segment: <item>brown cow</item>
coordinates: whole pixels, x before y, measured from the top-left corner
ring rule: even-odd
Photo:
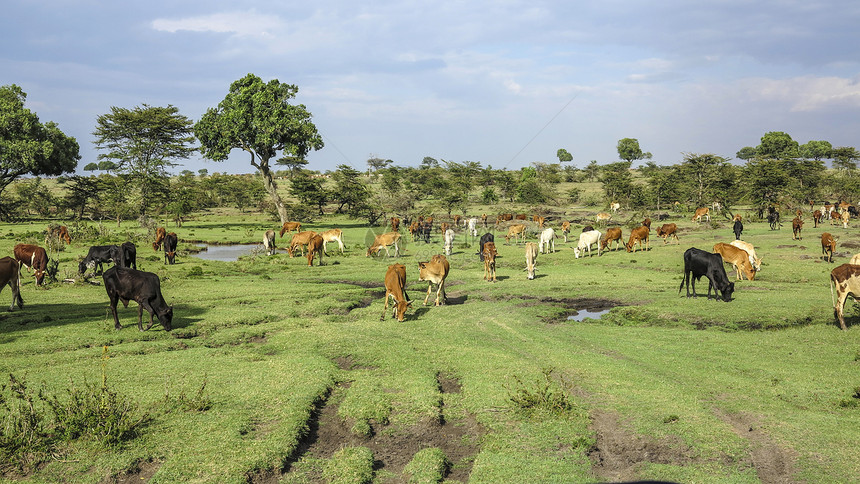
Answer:
[[[17,304],[19,309],[23,309],[24,302],[20,294],[20,285],[19,262],[9,256],[0,258],[0,292],[8,284],[12,290],[12,302],[9,308],[10,311],[14,310],[14,306]]]
[[[285,222],[282,227],[280,233],[280,237],[283,237],[285,233],[294,231],[295,230],[298,234],[301,230],[301,222]]]
[[[517,220],[523,220],[523,221],[527,220],[527,214],[516,214],[514,218]]]
[[[742,216],[739,214],[735,214],[733,218],[733,222],[735,221],[742,222]]]
[[[67,227],[63,225],[58,226],[52,225],[47,229],[46,241],[46,245],[50,238],[55,238],[63,241],[67,244],[70,244],[71,240]]]
[[[442,222],[440,225],[440,232],[443,234],[445,234],[450,227],[450,226],[451,225],[446,222]]]
[[[309,267],[312,267],[315,254],[319,253],[319,265],[322,266],[323,264],[323,251],[324,243],[323,238],[318,234],[314,234],[309,240],[307,245],[308,249],[307,258]]]
[[[567,237],[570,231],[570,222],[568,221],[563,221],[561,225],[561,230],[563,234],[565,243],[567,243],[568,242]]]
[[[43,285],[44,280],[47,270],[48,257],[45,249],[36,245],[28,244],[17,244],[13,250],[14,257],[19,263],[34,272],[35,281],[37,286]]]
[[[433,284],[437,284],[435,304],[437,306],[446,304],[446,298],[444,287],[445,280],[449,272],[449,263],[444,255],[437,254],[433,256],[429,262],[418,262],[419,272],[419,281],[428,281],[428,290],[423,304],[427,305],[431,292]]]
[[[749,280],[754,280],[756,273],[749,261],[749,254],[744,250],[726,243],[716,243],[713,248],[713,252],[721,255],[724,263],[732,264],[736,272],[736,276],[737,280],[743,280],[742,273]]]
[[[337,242],[339,246],[339,249],[342,255],[344,254],[344,245],[342,237],[342,230],[335,228],[323,232],[319,234],[323,240],[323,251],[327,256],[326,243],[331,242]]]
[[[673,236],[679,245],[680,243],[679,239],[677,235],[677,225],[674,223],[670,223],[664,224],[661,227],[657,228],[657,236],[664,238],[664,245],[668,243],[668,237]]]
[[[846,211],[841,212],[841,219],[843,226],[844,229],[847,229],[850,217],[849,213],[846,208]]]
[[[795,217],[792,221],[792,225],[793,235],[792,240],[802,240],[802,235],[801,235],[803,224],[803,220],[799,217]]]
[[[702,217],[706,218],[707,221],[710,222],[710,216],[709,211],[710,211],[709,207],[704,207],[702,208],[697,208],[691,220],[692,221],[701,222]]]
[[[838,320],[842,330],[847,330],[843,312],[845,303],[849,294],[855,298],[860,297],[860,265],[847,264],[843,264],[831,270],[831,282],[830,286],[832,299],[834,304],[834,315]],[[836,291],[835,299],[833,293],[835,285]]]
[[[421,222],[420,224],[419,221],[412,221],[412,222],[409,227],[408,230],[412,236],[413,243],[415,241],[416,241],[419,235],[419,230],[421,226]]]
[[[601,212],[596,215],[596,223],[598,224],[602,224],[604,225],[610,221],[612,216],[609,214],[605,212]]]
[[[753,268],[757,272],[761,270],[762,259],[757,257],[754,246],[750,243],[744,241],[736,240],[729,243],[732,245],[747,252],[749,255],[749,261]]]
[[[385,291],[385,305],[380,320],[383,321],[389,305],[389,297],[394,300],[392,318],[396,318],[400,323],[404,321],[407,308],[411,306],[411,302],[405,289],[406,283],[406,270],[404,265],[400,264],[389,265],[384,278]]]
[[[532,280],[535,278],[536,264],[536,260],[538,256],[538,246],[533,242],[527,242],[525,248],[527,279]]]
[[[537,223],[540,228],[544,228],[545,224],[545,217],[537,215],[533,215],[533,222]]]
[[[635,245],[638,241],[639,244],[639,248],[642,249],[642,241],[644,240],[646,246],[645,250],[650,250],[649,243],[650,230],[644,226],[639,226],[632,230],[628,243],[625,245],[627,252],[635,252]]]
[[[834,238],[830,233],[824,232],[821,236],[822,253],[824,254],[824,260],[833,263],[832,258],[834,250],[835,251],[838,238]]]
[[[645,226],[649,228],[650,231],[651,223],[651,219],[646,217],[642,222],[642,226]]]
[[[301,254],[304,257],[304,248],[308,245],[310,241],[317,233],[313,231],[305,231],[303,232],[298,232],[292,236],[290,244],[288,248],[288,253],[291,258],[294,256],[294,252],[297,247],[300,248]]]
[[[482,214],[481,218],[483,226],[486,230],[487,226],[487,222],[488,216],[487,214]]]
[[[391,256],[387,247],[393,245],[395,249],[395,257],[399,257],[400,255],[399,241],[402,236],[397,232],[388,232],[376,236],[373,243],[369,248],[366,254],[367,257],[378,254],[383,247],[386,251],[386,256]]]
[[[392,232],[399,232],[400,219],[396,217],[392,217],[390,223]]]
[[[497,216],[496,226],[502,222],[509,221],[513,219],[513,214],[507,213],[502,213]]]
[[[453,223],[455,226],[459,226],[460,222],[460,220],[463,218],[459,215],[454,215],[453,218]]]
[[[518,240],[521,236],[523,243],[525,238],[525,232],[526,226],[523,224],[516,224],[508,227],[508,231],[505,237],[506,243],[509,243],[510,238],[512,237],[515,239],[515,243],[518,243]]]
[[[166,229],[163,227],[158,227],[156,230],[156,238],[152,245],[154,250],[158,251],[162,250],[163,242],[166,235]]]
[[[607,247],[611,245],[612,241],[616,243],[615,250],[618,250],[623,243],[622,240],[622,230],[619,228],[613,227],[607,229],[605,234],[600,243],[601,247],[600,248],[601,251],[605,251]]]
[[[496,282],[495,265],[495,259],[497,254],[494,242],[486,242],[482,253],[484,261],[484,269],[485,267],[484,279],[488,281]]]
[[[818,210],[815,210],[813,214],[814,226],[814,228],[817,228],[822,219],[823,215],[822,211]]]

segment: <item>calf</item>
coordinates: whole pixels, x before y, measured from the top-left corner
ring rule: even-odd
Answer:
[[[19,309],[23,309],[24,302],[20,294],[20,283],[19,262],[11,257],[6,257],[0,258],[0,292],[7,285],[11,286],[12,294],[12,302],[8,311],[14,310],[14,306],[17,304]]]
[[[86,257],[79,263],[79,273],[84,274],[88,268],[92,269],[96,269],[96,274],[104,273],[102,263],[112,262],[116,265],[121,265],[123,258],[122,249],[116,245],[109,245],[105,246],[91,246]]]
[[[119,264],[123,267],[130,267],[136,269],[136,245],[132,242],[128,241],[123,243],[120,247],[122,252],[122,260]]]
[[[610,221],[612,216],[608,213],[604,212],[601,212],[596,215],[596,223],[600,225],[604,225],[604,226]]]
[[[314,234],[310,239],[307,246],[308,250],[307,258],[309,267],[312,267],[315,254],[319,254],[319,265],[322,266],[323,262],[324,242],[322,238],[319,234]]]
[[[523,242],[524,242],[526,225],[522,224],[516,224],[508,227],[508,231],[505,237],[506,243],[509,243],[510,238],[513,237],[516,243],[518,243],[521,236]]]
[[[444,233],[444,249],[445,255],[451,255],[453,247],[454,237],[455,239],[455,234],[453,230],[449,228]]]
[[[740,240],[742,232],[743,232],[743,225],[741,221],[739,220],[735,220],[733,224],[733,231],[736,238],[736,240]]]
[[[484,279],[488,281],[496,282],[495,265],[495,261],[497,254],[494,242],[486,242],[483,246],[482,252],[485,270]]]
[[[344,244],[342,238],[342,229],[335,228],[323,232],[319,234],[323,240],[323,251],[327,257],[326,242],[337,242],[339,246],[339,249],[342,255],[344,254]]]
[[[389,265],[384,277],[385,293],[385,305],[380,320],[383,321],[389,305],[389,298],[394,299],[392,318],[396,318],[400,323],[404,321],[407,308],[412,305],[405,290],[406,282],[406,276],[405,267],[401,264]]]
[[[716,243],[713,248],[714,253],[720,254],[724,262],[732,264],[736,272],[736,276],[737,280],[742,280],[742,271],[744,276],[749,280],[754,280],[756,274],[752,266],[749,261],[749,254],[744,250],[729,244],[721,243]]]
[[[695,212],[690,221],[701,222],[703,217],[710,223],[710,216],[709,212],[710,210],[707,206],[702,208],[698,208]]]
[[[645,240],[645,250],[650,250],[649,243],[649,238],[650,232],[648,228],[649,227],[641,226],[632,230],[629,240],[625,247],[626,247],[627,252],[635,252],[635,244],[638,242],[640,250],[642,249],[642,241]]]
[[[757,257],[755,250],[753,245],[747,242],[736,240],[729,244],[747,252],[749,261],[754,270],[757,272],[761,271],[761,267],[762,259]]]
[[[397,232],[399,231],[400,219],[396,217],[392,217],[390,223],[392,233],[393,232]]]
[[[830,282],[831,296],[834,306],[834,315],[838,320],[842,330],[847,330],[843,314],[844,306],[848,296],[850,295],[855,299],[860,296],[860,265],[848,264],[844,264],[835,268],[831,271]],[[834,286],[836,290],[836,294],[834,299]]]
[[[166,331],[171,331],[173,308],[167,305],[161,293],[159,277],[153,273],[138,271],[134,269],[115,266],[104,272],[103,276],[105,288],[110,301],[110,306],[115,322],[115,329],[122,329],[117,312],[117,302],[121,300],[125,308],[132,299],[139,304],[139,312],[138,327],[140,331],[144,330],[142,323],[142,313],[145,308],[150,314],[150,321],[146,329],[150,329],[154,323],[153,317],[156,316]]]
[[[847,229],[850,217],[850,213],[846,210],[841,213],[841,219],[843,226],[844,229]]]
[[[290,244],[288,247],[288,253],[291,258],[294,257],[294,253],[296,248],[300,248],[300,255],[304,256],[304,251],[305,247],[309,244],[310,240],[317,234],[313,231],[305,231],[296,233],[292,236]]]
[[[294,231],[295,230],[298,234],[301,230],[301,222],[285,222],[282,227],[280,234],[282,238],[285,233]]]
[[[575,258],[579,258],[580,256],[584,256],[584,252],[588,251],[589,256],[591,256],[591,245],[594,244],[597,248],[598,256],[600,256],[601,250],[599,242],[600,241],[601,233],[595,229],[590,231],[581,233],[579,239],[578,245],[574,248]]]
[[[611,243],[614,242],[616,243],[615,250],[619,249],[622,244],[621,240],[622,238],[622,229],[615,227],[607,229],[606,233],[600,242],[600,248],[603,252],[609,247],[611,247]]]
[[[528,242],[525,247],[526,269],[528,274],[527,278],[532,281],[535,277],[536,265],[536,260],[538,256],[538,246],[533,242]]]
[[[803,221],[799,217],[795,217],[792,221],[793,240],[802,240],[802,236],[801,234],[803,225]]]
[[[485,244],[488,242],[494,242],[494,235],[488,232],[481,236],[479,243],[479,255],[480,261],[484,262],[484,255],[483,255]]]
[[[427,305],[431,292],[433,284],[437,284],[435,306],[444,305],[447,299],[444,288],[444,283],[449,271],[449,263],[444,255],[434,255],[429,262],[418,262],[419,272],[419,281],[428,281],[428,290],[423,305]]]
[[[768,212],[767,219],[771,230],[778,230],[782,225],[780,221],[780,212],[771,209],[772,211]]]
[[[70,244],[71,240],[67,227],[63,225],[57,226],[53,225],[48,228],[46,236],[46,244],[48,244],[50,238],[55,238],[63,241],[67,244]]]
[[[688,248],[684,254],[684,276],[679,287],[679,295],[686,282],[687,292],[687,298],[691,297],[690,290],[690,279],[693,287],[692,296],[696,298],[695,283],[704,275],[709,279],[708,293],[708,299],[711,298],[711,289],[715,289],[715,298],[719,299],[721,294],[724,301],[731,301],[731,296],[734,290],[734,283],[729,281],[723,265],[722,257],[718,254],[714,254],[695,248]]]
[[[539,242],[539,249],[541,253],[547,253],[551,252],[555,252],[554,244],[554,240],[556,237],[554,229],[550,228],[546,228],[545,230],[541,232]]]
[[[481,218],[483,227],[485,230],[487,227],[487,223],[488,215],[486,214],[482,214]]]
[[[267,230],[264,234],[263,241],[263,245],[268,256],[276,254],[275,237],[275,230]]]
[[[663,225],[657,229],[657,236],[664,238],[664,245],[668,243],[668,239],[671,235],[680,244],[679,239],[677,235],[677,225],[674,223],[663,224]]]
[[[609,206],[610,210],[614,213],[618,213],[617,212],[620,208],[620,203],[616,202],[612,202]]]
[[[822,211],[820,210],[816,210],[813,212],[814,228],[817,228],[822,219],[823,215]]]
[[[383,247],[386,251],[386,256],[390,256],[388,248],[389,246],[393,245],[395,249],[395,258],[400,256],[399,242],[401,235],[397,232],[388,232],[376,236],[373,243],[369,248],[365,256],[377,255]]]
[[[570,222],[568,221],[563,221],[561,225],[561,230],[564,238],[564,242],[567,243],[568,241],[567,237],[570,232]]]
[[[155,240],[152,245],[153,249],[157,251],[163,250],[162,249],[163,242],[166,235],[166,229],[163,227],[158,227],[156,230],[156,236]]]
[[[423,222],[419,228],[419,239],[423,239],[426,244],[429,244],[432,232],[432,222],[428,220]]]
[[[173,231],[165,235],[164,244],[165,264],[169,264],[171,265],[175,264],[175,260],[176,252],[178,241],[178,236]]]
[[[468,231],[471,236],[476,237],[477,237],[478,234],[477,229],[477,225],[478,219],[474,217],[473,217],[468,220]]]
[[[833,263],[832,259],[833,253],[836,248],[836,243],[838,239],[833,237],[830,233],[824,232],[821,236],[821,240],[822,252],[824,256],[824,260]]]
[[[45,276],[47,272],[48,257],[45,249],[36,245],[28,244],[17,244],[13,250],[14,258],[22,265],[34,272],[35,282],[37,286],[43,285]]]

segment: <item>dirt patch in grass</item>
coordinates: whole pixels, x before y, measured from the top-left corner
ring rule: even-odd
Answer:
[[[722,420],[731,426],[735,434],[749,441],[751,445],[751,465],[756,470],[757,476],[764,484],[801,482],[793,478],[796,471],[795,466],[797,456],[794,451],[779,446],[767,433],[762,430],[756,417],[745,413],[730,414],[715,408],[715,414]]]
[[[334,361],[338,366],[341,370],[345,370],[347,371],[355,369],[375,369],[376,367],[365,365],[361,365],[356,363],[351,355],[347,355],[345,356],[341,356],[334,358]]]
[[[850,241],[846,241],[839,244],[843,247],[855,249],[860,248],[860,242]]]
[[[519,304],[520,307],[529,307],[546,304],[562,308],[565,311],[559,316],[550,317],[543,320],[548,323],[560,323],[567,322],[571,316],[576,316],[581,311],[586,311],[597,313],[622,305],[616,301],[600,298],[559,298],[545,297],[523,296],[516,296],[527,301]]]
[[[364,288],[384,288],[384,283],[375,281],[364,281],[342,280],[336,280],[332,281],[331,280],[327,281],[323,281],[321,282],[330,283],[341,284],[358,286]]]
[[[145,482],[149,481],[149,480],[161,466],[161,462],[153,461],[148,461],[138,462],[135,468],[131,469],[112,479],[104,481],[105,483],[122,484],[127,484]]]

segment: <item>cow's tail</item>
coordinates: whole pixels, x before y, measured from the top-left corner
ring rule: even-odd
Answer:
[[[832,305],[835,311],[836,308],[836,303],[834,291],[834,282],[833,277],[831,274],[830,281],[830,285],[829,283],[830,288],[832,304]]]

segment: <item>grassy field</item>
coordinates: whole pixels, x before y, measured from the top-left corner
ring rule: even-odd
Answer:
[[[203,261],[188,253],[196,243],[256,243],[273,224],[256,215],[209,213],[194,217],[176,230],[182,240],[176,266],[165,266],[140,229],[106,223],[97,242],[74,242],[59,254],[60,277],[78,280],[36,289],[29,274],[23,278],[24,309],[0,313],[0,371],[61,398],[86,385],[106,385],[134,402],[149,417],[135,437],[108,449],[88,437],[55,444],[50,457],[34,469],[6,468],[6,479],[39,482],[396,482],[588,482],[629,479],[661,479],[682,482],[851,482],[860,474],[860,338],[856,305],[848,304],[849,331],[840,331],[834,320],[828,284],[830,270],[860,250],[857,228],[805,228],[803,241],[792,241],[790,227],[771,232],[765,223],[746,223],[743,239],[754,243],[765,264],[754,281],[738,281],[732,303],[679,296],[683,250],[734,240],[729,222],[696,225],[684,214],[672,215],[680,227],[680,246],[652,238],[650,251],[616,251],[575,260],[572,248],[582,225],[572,231],[570,242],[556,241],[557,252],[538,256],[538,278],[526,280],[523,248],[495,235],[500,254],[497,284],[483,282],[476,241],[458,231],[447,284],[448,306],[421,306],[428,285],[417,281],[417,262],[443,251],[438,233],[430,244],[409,241],[400,259],[364,256],[376,230],[346,219],[322,218],[307,229],[343,228],[347,255],[330,250],[324,266],[308,268],[305,258],[255,254],[234,262]],[[76,277],[77,260],[94,244],[131,239],[138,244],[138,268],[159,274],[165,299],[174,306],[174,330],[136,331],[136,303],[119,311],[123,330],[114,330],[104,288]],[[405,264],[412,306],[403,324],[382,313],[383,274],[394,261]],[[21,242],[39,243],[47,222],[0,225],[0,254]],[[825,229],[840,237],[834,265],[821,261],[819,236]],[[601,320],[569,321],[579,308],[613,308]],[[582,221],[595,211],[568,211],[566,217]],[[623,221],[639,218],[627,212],[616,217]],[[12,299],[7,287],[0,302]]]

